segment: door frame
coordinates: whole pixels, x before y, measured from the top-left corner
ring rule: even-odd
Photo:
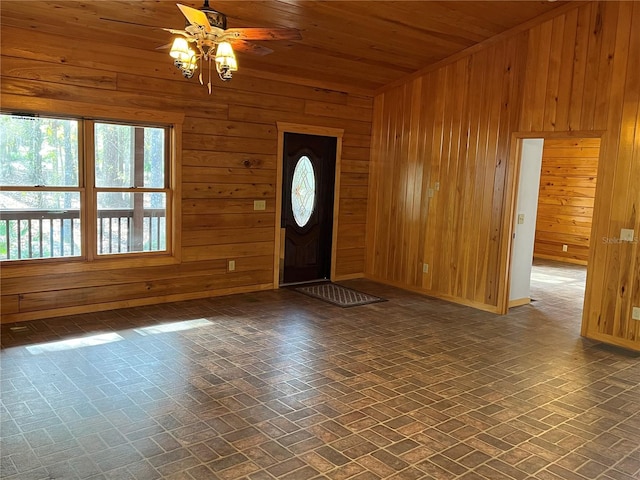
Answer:
[[[507,302],[508,309],[531,303],[530,293],[526,298],[511,300],[511,282],[512,278],[515,249],[518,237],[516,233],[517,225],[517,216],[521,210],[519,207],[520,200],[521,178],[523,163],[527,163],[529,159],[523,162],[524,158],[524,142],[530,138],[518,138],[518,154],[516,175],[515,182],[513,212],[512,232],[510,236],[509,262],[508,265],[509,270],[508,277],[509,285],[506,286]],[[540,183],[538,178],[538,183],[536,187],[536,217],[534,218],[533,235],[533,246],[535,249],[535,238],[539,201]],[[542,162],[545,138],[537,137],[530,140],[542,140],[542,146],[540,153],[540,168],[539,173],[541,176],[542,166]],[[528,278],[531,279],[531,271]]]
[[[507,314],[509,310],[509,294],[511,275],[511,254],[517,214],[516,207],[521,163],[522,145],[522,140],[532,138],[550,139],[577,138],[597,138],[601,139],[598,161],[598,174],[594,202],[594,216],[602,190],[601,183],[603,176],[604,161],[602,157],[605,132],[600,130],[574,131],[552,132],[548,131],[534,132],[512,132],[508,167],[511,171],[508,175],[506,189],[507,200],[506,213],[503,218],[502,230],[504,233],[500,247],[501,254],[499,259],[500,263],[501,280],[499,284],[497,308],[499,314]],[[586,289],[589,285],[589,270],[593,260],[594,249],[592,241],[589,248],[589,259],[587,265]],[[583,335],[585,330],[585,318],[583,305],[582,327]],[[593,240],[596,223],[592,221],[591,237]]]
[[[278,133],[277,155],[275,220],[274,235],[273,288],[277,290],[280,286],[279,270],[281,239],[282,201],[282,183],[284,148],[284,139],[285,133],[292,133],[331,137],[336,138],[336,148],[333,215],[331,257],[330,280],[335,279],[336,265],[336,254],[338,223],[340,188],[342,141],[345,129],[281,122],[276,122]]]

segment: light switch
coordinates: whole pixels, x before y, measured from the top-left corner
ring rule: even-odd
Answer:
[[[264,200],[254,200],[254,210],[265,210],[266,208],[266,201]]]
[[[429,267],[429,265],[425,263],[424,265],[423,263],[423,273],[428,273]]]
[[[640,320],[640,307],[633,307],[632,312],[632,319],[636,320]]]
[[[518,214],[517,224],[524,224],[525,220],[525,214]]]
[[[568,250],[568,246],[567,244],[563,244],[562,246],[562,250],[563,252],[567,252]]]
[[[620,240],[629,242],[633,242],[634,240],[634,230],[632,229],[626,229],[622,228],[621,231],[620,236]]]
[[[228,263],[228,272],[235,271],[236,267],[236,265],[235,260],[229,260]]]

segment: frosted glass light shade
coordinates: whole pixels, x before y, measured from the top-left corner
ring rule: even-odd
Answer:
[[[219,72],[223,69],[227,69],[231,71],[237,71],[238,68],[236,58],[232,48],[231,44],[227,42],[221,42],[217,47],[215,60],[217,69]]]
[[[176,59],[185,60],[191,57],[190,53],[192,53],[188,46],[188,43],[186,39],[181,37],[177,37],[174,41],[171,48],[170,52],[170,56]]]

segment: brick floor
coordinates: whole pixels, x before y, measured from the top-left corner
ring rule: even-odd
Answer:
[[[358,279],[345,284],[390,301],[345,310],[287,289],[22,323],[20,331],[2,325],[1,378],[1,479],[315,479],[569,479],[636,480],[640,478],[640,355],[597,344],[579,337],[585,268],[563,268],[551,262],[538,262],[533,274],[533,304],[515,308],[506,316],[498,316]]]

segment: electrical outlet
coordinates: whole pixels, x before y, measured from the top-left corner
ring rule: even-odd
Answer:
[[[429,265],[425,263],[423,265],[423,273],[428,273],[429,267]]]
[[[236,263],[235,260],[229,260],[228,263],[228,272],[235,271],[236,267]]]
[[[517,223],[520,224],[524,224],[525,222],[525,214],[518,214]]]
[[[633,242],[634,240],[634,230],[632,229],[626,229],[622,228],[621,231],[620,236],[620,240],[629,242]]]
[[[254,200],[254,210],[258,211],[259,210],[265,210],[266,208],[266,201],[264,200]]]
[[[436,191],[439,191],[440,189],[440,184],[439,182],[435,182],[434,187]]]
[[[563,252],[567,252],[568,250],[568,245],[564,244],[562,246],[562,250]]]
[[[632,310],[632,319],[636,320],[640,320],[640,307],[633,307]]]

